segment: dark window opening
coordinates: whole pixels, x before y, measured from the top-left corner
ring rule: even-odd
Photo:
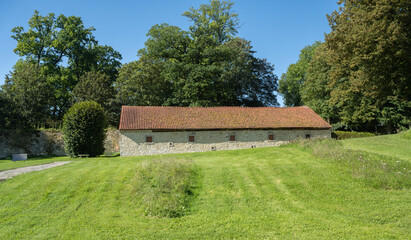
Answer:
[[[306,134],[306,139],[310,139],[310,134]]]
[[[146,142],[152,142],[152,137],[151,136],[147,136],[146,138]]]
[[[274,140],[274,136],[275,135],[271,134],[269,135],[268,136],[269,141],[270,140]]]
[[[195,142],[195,136],[189,136],[189,142]]]
[[[235,135],[230,135],[229,140],[231,141],[235,141],[236,139],[235,140]]]

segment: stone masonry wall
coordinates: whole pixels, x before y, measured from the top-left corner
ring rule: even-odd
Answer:
[[[25,132],[5,131],[0,131],[0,158],[4,158],[9,157],[13,154],[22,153],[26,153],[29,155],[34,155],[38,156],[45,155],[65,155],[62,134],[60,131],[29,131]]]
[[[62,156],[66,155],[64,148],[63,136],[61,131],[29,131],[25,132],[5,131],[0,131],[0,158],[6,158],[18,153],[26,153],[32,156]],[[107,131],[107,138],[105,142],[105,153],[109,155],[119,150],[119,131],[117,130]]]
[[[257,147],[279,146],[292,140],[301,139],[305,139],[307,134],[312,138],[330,138],[331,134],[330,130],[254,130],[200,131],[188,132],[190,131],[170,132],[153,132],[150,130],[141,131],[135,130],[120,130],[120,156],[127,156],[148,155],[161,154],[212,151],[225,150],[230,150]],[[235,141],[229,141],[229,135],[235,135]],[[189,142],[189,136],[194,136],[196,142]],[[152,137],[152,143],[145,142],[147,137]],[[274,140],[267,140],[270,134],[274,134]]]

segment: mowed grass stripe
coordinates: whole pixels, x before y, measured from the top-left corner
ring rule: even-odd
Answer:
[[[411,199],[409,190],[378,190],[365,186],[339,167],[335,162],[315,158],[308,152],[296,144],[277,148],[266,148],[178,155],[122,158],[81,159],[67,165],[53,169],[21,175],[11,180],[0,183],[0,239],[43,239],[47,238],[76,239],[133,239],[137,238],[158,239],[170,238],[177,239],[203,238],[212,239],[240,238],[302,239],[347,238],[370,239],[406,239],[410,234],[411,225],[409,217]],[[192,205],[190,214],[179,218],[146,217],[135,198],[131,184],[139,161],[169,157],[176,159],[191,159],[202,168],[202,189]]]

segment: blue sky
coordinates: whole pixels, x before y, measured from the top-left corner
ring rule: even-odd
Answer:
[[[42,16],[46,15],[51,12],[68,16],[74,15],[82,18],[85,27],[92,26],[97,30],[93,33],[101,45],[109,45],[122,54],[124,63],[137,60],[137,51],[144,46],[147,32],[151,26],[161,23],[167,23],[178,26],[183,29],[188,29],[190,23],[186,17],[180,15],[192,6],[197,9],[201,4],[208,3],[208,0],[177,0],[171,1],[163,0],[135,1],[113,0],[67,0],[63,1],[53,0],[0,0],[0,84],[4,84],[4,77],[19,58],[13,51],[16,46],[16,41],[10,37],[12,27],[23,26],[26,30],[29,18],[33,15],[34,10],[38,10]],[[233,8],[239,15],[241,25],[238,36],[249,40],[260,58],[267,58],[275,67],[274,73],[279,77],[286,71],[288,66],[298,60],[300,50],[305,46],[319,40],[324,41],[324,34],[330,31],[326,15],[337,9],[336,0],[315,0],[311,1],[301,0],[236,0]]]

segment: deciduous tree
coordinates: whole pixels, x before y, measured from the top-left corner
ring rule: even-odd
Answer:
[[[183,14],[193,22],[188,31],[184,31],[178,27],[165,24],[155,25],[149,30],[144,48],[138,51],[140,59],[136,62],[125,66],[120,72],[120,76],[116,84],[119,89],[119,97],[125,102],[131,102],[138,105],[208,106],[234,105],[255,106],[277,105],[275,92],[277,88],[277,78],[273,73],[273,66],[267,60],[257,58],[249,41],[235,37],[238,30],[238,15],[232,11],[232,2],[212,0],[208,5],[201,5],[198,10],[193,8]]]
[[[299,106],[304,105],[303,100],[302,102],[301,92],[304,84],[307,79],[307,70],[310,63],[313,57],[314,51],[320,44],[320,42],[315,42],[314,44],[307,46],[302,49],[300,54],[299,59],[295,64],[291,64],[288,68],[286,73],[281,76],[279,87],[279,92],[283,95],[284,99],[284,104],[287,106]]]
[[[118,69],[121,65],[121,55],[110,46],[103,46],[99,45],[93,34],[94,28],[90,27],[86,28],[83,23],[81,17],[60,15],[56,18],[54,13],[50,13],[46,16],[41,16],[37,10],[29,21],[29,29],[27,30],[20,26],[13,28],[13,33],[12,38],[17,41],[17,45],[14,50],[19,56],[24,57],[26,61],[34,63],[42,67],[42,71],[52,89],[50,99],[52,102],[50,108],[50,117],[55,120],[60,120],[65,112],[71,105],[72,92],[82,76],[86,73],[91,71],[103,73],[109,77],[111,84],[115,82],[118,73]]]
[[[411,60],[410,56],[411,48],[411,23],[410,19],[411,3],[406,0],[388,0],[366,1],[342,0],[338,2],[341,6],[338,11],[334,11],[328,18],[332,31],[326,37],[326,45],[329,51],[331,68],[329,85],[332,90],[331,93],[330,104],[339,108],[342,121],[350,125],[365,129],[372,129],[376,126],[381,124],[391,128],[409,124],[411,113]]]
[[[332,90],[329,85],[329,75],[331,68],[329,62],[327,49],[324,43],[323,43],[315,49],[313,54],[312,59],[309,63],[305,75],[305,81],[302,87],[300,92],[303,103],[311,108],[318,114],[325,119],[334,124],[339,123],[340,119],[338,113],[338,108],[335,106],[331,106],[329,102],[330,98],[330,94]]]
[[[5,83],[2,87],[2,92],[6,101],[7,101],[12,108],[7,110],[13,115],[21,117],[15,127],[33,127],[37,124],[46,122],[50,118],[50,114],[52,94],[53,90],[44,73],[44,69],[35,63],[19,60],[13,68],[13,70],[10,75],[6,77]]]
[[[88,72],[80,77],[80,81],[76,86],[73,91],[73,97],[75,102],[90,101],[94,101],[101,105],[104,109],[106,113],[108,123],[114,126],[118,126],[118,118],[116,112],[120,111],[119,110],[115,100],[116,94],[112,83],[110,77],[100,72]]]

